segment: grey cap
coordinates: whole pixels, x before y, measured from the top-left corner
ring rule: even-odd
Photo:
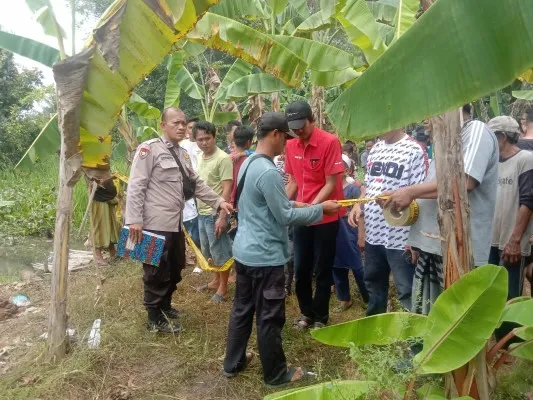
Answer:
[[[278,130],[284,132],[289,135],[296,138],[298,136],[290,131],[288,124],[287,119],[283,113],[275,112],[265,112],[261,117],[258,123],[258,129],[264,132],[270,132],[268,131]]]
[[[510,133],[516,133],[520,134],[521,133],[519,125],[517,121],[513,118],[509,116],[499,116],[492,119],[488,122],[488,127],[494,132],[500,131]]]
[[[519,125],[517,121],[513,118],[509,116],[499,116],[492,119],[488,122],[488,127],[495,133],[499,132],[504,133],[512,140],[516,141],[521,133]]]

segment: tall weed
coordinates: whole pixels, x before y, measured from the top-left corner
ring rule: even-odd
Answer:
[[[52,235],[55,223],[58,181],[58,157],[52,157],[39,163],[38,167],[28,171],[0,171],[0,201],[12,201],[12,205],[0,206],[0,236],[21,236]],[[74,228],[80,225],[87,205],[88,194],[85,182],[81,179],[73,190],[73,212],[72,219]]]

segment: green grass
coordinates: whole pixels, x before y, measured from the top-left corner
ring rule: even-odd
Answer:
[[[56,206],[59,170],[59,162],[57,157],[52,157],[42,161],[31,170],[23,171],[4,171],[0,169],[0,201],[14,201],[11,206],[0,206],[0,236],[25,236],[48,235],[54,232],[56,212]],[[88,198],[87,186],[83,176],[74,187],[73,198],[72,227],[75,231],[80,225],[87,206]],[[113,163],[113,169],[128,176],[128,166],[126,161],[120,160]],[[88,222],[86,221],[84,232],[88,232]]]
[[[55,223],[58,180],[58,162],[57,157],[50,157],[31,170],[25,171],[0,171],[0,201],[13,201],[14,205],[0,207],[0,235],[7,236],[25,236],[49,234],[53,232]],[[86,208],[88,195],[85,182],[81,180],[74,188],[73,199],[73,212],[72,217],[74,227],[79,226]]]

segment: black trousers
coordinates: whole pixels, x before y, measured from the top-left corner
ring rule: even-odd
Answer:
[[[257,338],[259,353],[263,369],[264,381],[268,383],[273,383],[280,379],[287,370],[286,358],[282,346],[281,331],[285,323],[285,296],[284,285],[285,279],[283,266],[263,267],[251,267],[235,262],[237,276],[234,302],[230,315],[226,354],[224,362],[224,371],[229,372],[238,372],[246,366],[246,350],[253,324],[254,313],[256,314]]]
[[[183,231],[177,232],[167,232],[150,230],[150,232],[160,235],[165,236],[165,244],[159,267],[155,267],[148,264],[143,264],[144,300],[144,304],[148,311],[149,319],[156,319],[160,314],[160,309],[169,309],[171,305],[171,298],[173,293],[176,289],[176,285],[181,281],[181,272],[185,265],[185,239]]]
[[[336,242],[339,226],[339,220],[328,223],[310,226],[300,226],[294,228],[294,258],[295,280],[295,292],[298,300],[301,314],[315,322],[327,323],[329,318],[329,303],[333,281],[332,269],[335,258]],[[316,288],[313,298],[313,269],[316,273]]]

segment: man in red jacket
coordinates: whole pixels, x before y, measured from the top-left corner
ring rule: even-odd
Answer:
[[[341,144],[338,138],[332,134],[317,128],[314,124],[314,116],[308,103],[300,101],[287,106],[286,115],[290,129],[297,135],[298,139],[289,140],[286,145],[285,169],[289,176],[289,182],[286,189],[289,198],[300,202],[315,205],[327,200],[343,200],[342,175],[344,171]],[[332,266],[334,261],[337,235],[341,213],[325,216],[320,223],[310,226],[294,227],[294,242],[295,290],[302,315],[295,322],[295,326],[300,329],[306,329],[312,326],[320,327],[328,323],[332,278]],[[316,273],[316,289],[313,297],[312,277],[314,268]]]

